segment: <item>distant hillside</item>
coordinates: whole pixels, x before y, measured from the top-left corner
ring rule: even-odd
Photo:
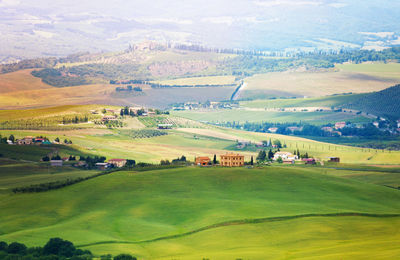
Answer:
[[[400,84],[395,86],[388,88],[378,92],[375,92],[360,96],[360,97],[348,103],[343,105],[343,107],[360,110],[366,112],[376,115],[389,117],[395,119],[400,119]]]

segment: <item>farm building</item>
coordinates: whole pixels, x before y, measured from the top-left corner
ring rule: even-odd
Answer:
[[[317,163],[316,162],[314,158],[304,158],[301,160],[305,162],[305,164],[309,164],[313,165]]]
[[[105,169],[109,168],[110,164],[108,163],[96,163],[95,165],[97,169],[102,170],[107,170]]]
[[[171,129],[173,125],[171,124],[158,124],[158,129]]]
[[[113,121],[117,120],[117,117],[113,115],[112,116],[110,115],[105,115],[107,116],[103,116],[102,120],[103,122],[108,121]]]
[[[282,163],[285,164],[295,164],[295,160],[287,159],[285,160],[283,160]]]
[[[340,162],[340,158],[338,157],[329,157],[329,162],[334,162],[339,163]]]
[[[336,123],[335,124],[335,129],[341,129],[345,127],[346,126],[346,122],[338,122]]]
[[[26,137],[22,138],[24,139],[19,139],[15,142],[19,145],[29,145],[33,144],[33,137],[29,136]]]
[[[228,153],[224,155],[220,155],[221,160],[220,161],[220,165],[223,166],[232,167],[236,167],[243,166],[244,164],[244,156],[239,154]]]
[[[205,166],[209,165],[210,161],[211,161],[209,157],[196,157],[195,160],[195,164],[199,166]]]
[[[107,163],[114,165],[116,167],[124,167],[126,165],[127,161],[126,159],[111,159],[107,161],[109,162]]]
[[[287,152],[276,152],[274,155],[274,156],[273,160],[277,160],[280,157],[283,161],[288,160],[297,160],[298,158],[298,156],[296,155],[291,154],[293,153]]]
[[[53,166],[54,166],[58,167],[63,166],[63,160],[50,160],[50,165]]]
[[[277,127],[271,127],[267,129],[269,130],[268,131],[271,133],[276,133],[278,129]]]

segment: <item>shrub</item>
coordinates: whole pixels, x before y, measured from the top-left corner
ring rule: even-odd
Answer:
[[[121,254],[116,256],[115,255],[114,260],[136,260],[137,258],[132,256],[128,254]]]

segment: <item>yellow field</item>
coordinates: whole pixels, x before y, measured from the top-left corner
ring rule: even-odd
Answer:
[[[97,84],[93,85],[87,85],[72,87],[54,88],[30,90],[18,91],[2,94],[0,96],[0,109],[19,109],[26,108],[45,107],[64,105],[87,104],[105,104],[110,103],[109,95],[115,91],[115,87],[105,84]]]
[[[400,81],[400,66],[391,64],[380,64],[373,66],[374,64],[369,65],[361,64],[347,64],[336,66],[338,68],[327,71],[319,72],[277,72],[265,74],[261,74],[245,79],[246,86],[240,96],[241,98],[264,93],[267,95],[271,93],[280,96],[307,96],[311,97],[322,96],[341,93],[363,93],[381,90],[399,83]]]
[[[157,83],[165,85],[220,85],[233,84],[235,81],[235,76],[210,76],[206,77],[196,77],[182,78],[171,80],[156,81],[153,83]]]
[[[0,94],[5,93],[20,91],[44,89],[48,89],[55,88],[51,86],[42,82],[40,78],[37,78],[31,75],[32,68],[31,69],[23,70],[4,74],[0,74]]]

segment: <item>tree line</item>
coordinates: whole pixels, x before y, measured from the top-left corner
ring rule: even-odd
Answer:
[[[83,250],[78,248],[71,242],[67,240],[60,238],[50,238],[48,242],[42,247],[27,247],[25,244],[17,242],[13,242],[9,244],[4,241],[0,241],[0,259],[9,260],[18,260],[20,259],[29,260],[87,260],[95,258],[99,258],[93,255],[91,251],[87,250]],[[110,254],[100,256],[100,259],[109,260],[113,259],[116,260],[136,260],[137,258],[129,254],[120,254],[114,257]]]

